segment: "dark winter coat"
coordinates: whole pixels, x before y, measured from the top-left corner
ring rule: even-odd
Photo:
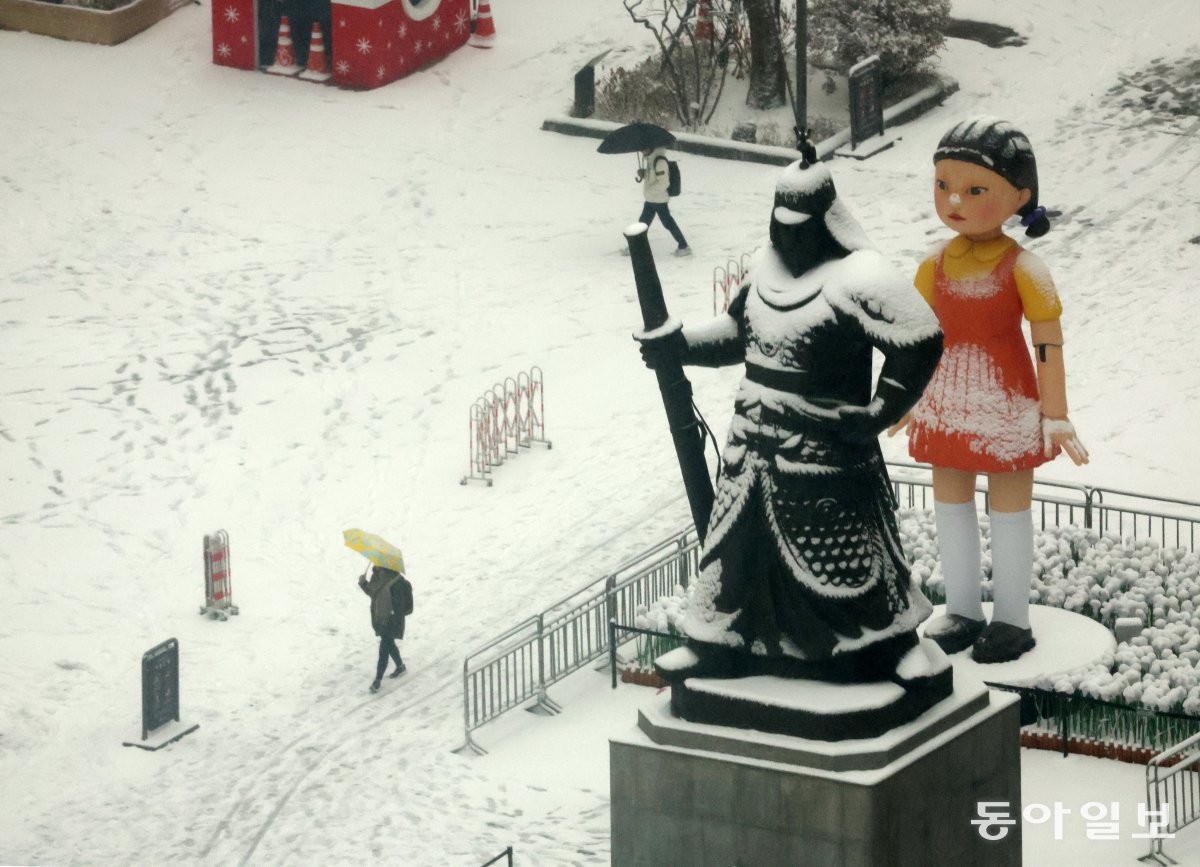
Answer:
[[[371,598],[371,622],[375,634],[382,637],[386,634],[398,639],[404,637],[406,604],[405,600],[407,585],[398,572],[377,566],[373,568],[369,582],[360,581],[359,587]]]

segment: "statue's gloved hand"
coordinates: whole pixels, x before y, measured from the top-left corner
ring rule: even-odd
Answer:
[[[887,425],[887,421],[884,415],[884,402],[877,398],[864,406],[848,405],[838,407],[837,412],[839,419],[838,434],[847,441],[857,443],[865,443],[876,439]]]
[[[682,332],[682,324],[677,319],[669,319],[664,325],[650,331],[637,331],[632,336],[639,344],[639,348],[643,361],[648,368],[655,370],[672,363],[681,364],[687,348],[687,342]]]

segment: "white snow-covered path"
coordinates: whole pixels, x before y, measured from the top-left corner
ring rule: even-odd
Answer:
[[[0,862],[82,864],[387,862],[477,864],[512,843],[530,864],[607,862],[607,791],[564,774],[556,787],[507,780],[494,764],[450,752],[461,742],[461,664],[465,652],[687,522],[658,396],[629,336],[638,312],[620,231],[641,207],[630,161],[596,155],[594,142],[540,132],[541,117],[566,109],[574,69],[606,47],[642,39],[618,5],[508,0],[496,12],[498,43],[492,51],[461,50],[433,68],[375,92],[351,93],[212,66],[207,6],[189,6],[125,44],[107,49],[0,31],[0,128],[21,133],[0,136],[0,325],[0,592],[5,609],[0,638]],[[1020,0],[1005,8],[1031,36],[1026,48],[995,50],[953,41],[943,64],[964,86],[939,112],[902,129],[898,146],[867,163],[836,163],[838,189],[883,251],[905,270],[940,232],[928,198],[928,159],[938,135],[961,115],[986,111],[1018,120],[1037,146],[1046,203],[1066,215],[1039,247],[1065,295],[1072,410],[1094,459],[1084,471],[1057,462],[1045,475],[1196,498],[1200,464],[1190,447],[1200,383],[1192,363],[1191,286],[1200,270],[1196,130],[1127,117],[1104,96],[1120,73],[1193,51],[1185,0],[1167,0],[1120,36],[1105,23],[1125,7],[1109,0],[1067,12]],[[709,315],[711,268],[761,243],[777,168],[686,157],[688,194],[673,207],[698,255],[678,261],[661,227],[651,230],[669,305],[689,322]],[[366,695],[376,653],[365,601],[353,583],[363,561],[340,545],[345,526],[373,529],[403,546],[418,595],[404,651],[411,672],[379,697]],[[494,383],[536,364],[545,372],[548,449],[525,452],[495,472],[495,487],[465,486],[468,406]],[[139,733],[139,655],[170,635],[181,641],[183,713],[202,728],[159,755],[119,747]],[[221,624],[201,618],[200,538],[220,526],[231,533],[238,617]],[[721,435],[736,370],[694,372],[697,400]]]

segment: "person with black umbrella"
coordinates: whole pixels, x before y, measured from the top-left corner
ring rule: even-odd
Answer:
[[[637,177],[642,183],[645,202],[638,221],[650,226],[656,215],[678,244],[674,256],[689,256],[692,252],[681,230],[669,210],[669,162],[664,148],[658,147],[642,151],[638,170]]]
[[[602,153],[638,153],[639,168],[635,177],[643,186],[644,205],[638,221],[649,226],[657,216],[677,243],[676,256],[689,256],[692,251],[669,209],[671,164],[666,154],[666,148],[675,144],[675,138],[669,131],[651,123],[635,122],[622,127],[609,134],[600,144],[598,151]]]

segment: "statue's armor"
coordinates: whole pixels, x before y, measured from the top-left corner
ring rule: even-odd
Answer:
[[[914,630],[930,611],[929,602],[911,585],[894,515],[894,501],[877,439],[854,443],[843,436],[838,406],[865,406],[872,398],[872,346],[890,358],[924,350],[921,343],[937,337],[936,327],[915,335],[905,309],[890,311],[872,295],[846,291],[856,266],[878,255],[864,250],[824,264],[798,278],[781,277],[777,258],[770,248],[758,256],[759,276],[752,271],[728,313],[737,326],[736,340],[744,350],[746,374],[738,389],[692,606],[683,627],[693,640],[742,648],[760,656],[822,659]],[[718,346],[697,343],[693,352],[721,355]]]

